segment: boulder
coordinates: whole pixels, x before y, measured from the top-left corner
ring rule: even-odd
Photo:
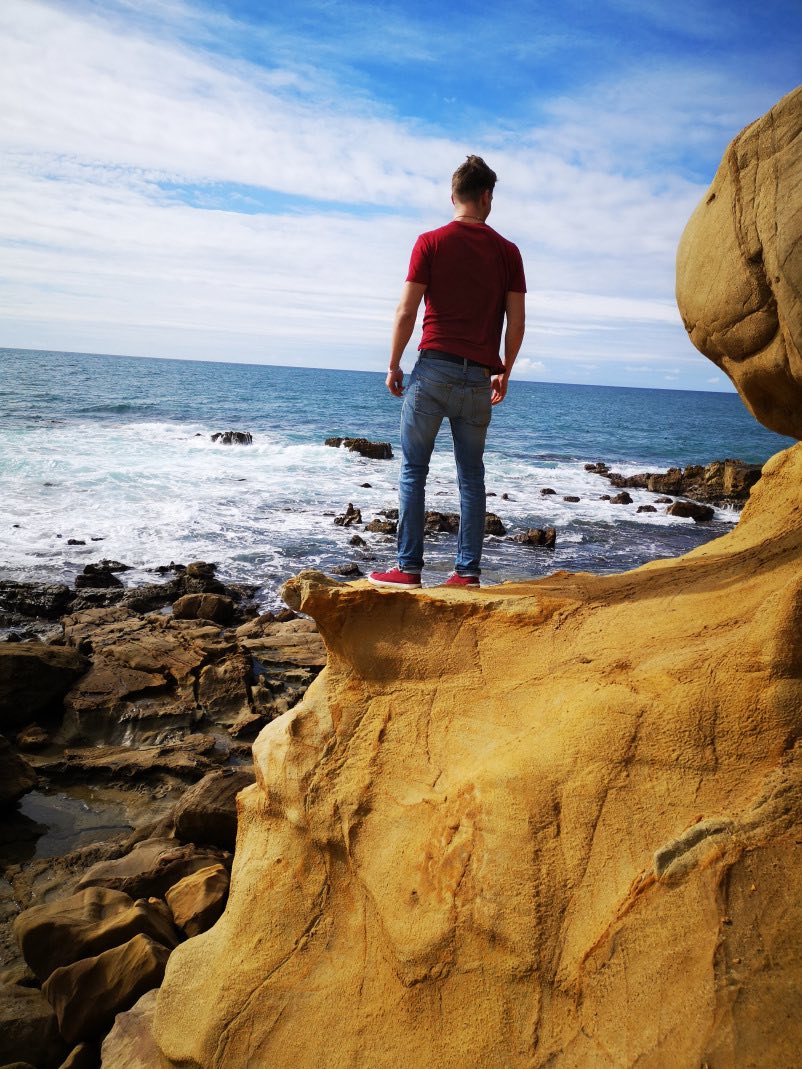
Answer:
[[[212,845],[225,850],[234,851],[237,829],[237,795],[254,781],[253,770],[227,768],[211,772],[186,792],[172,813],[176,836],[185,842]]]
[[[542,529],[530,529],[512,536],[511,540],[521,544],[536,546],[542,546],[548,548],[553,548],[556,543],[556,530],[553,526]]]
[[[744,129],[729,145],[712,183],[687,224],[677,252],[676,295],[683,321],[693,344],[730,377],[750,412],[772,431],[802,439],[802,214],[799,210],[799,189],[802,173],[800,134],[802,127],[802,85],[783,98],[768,113]]]
[[[166,892],[165,898],[172,913],[175,924],[189,937],[193,937],[211,928],[223,913],[228,894],[230,878],[227,869],[220,864],[198,871],[184,878]]]
[[[23,758],[12,750],[11,745],[5,737],[0,735],[0,810],[15,802],[38,784],[38,775],[32,766]]]
[[[218,444],[225,445],[250,445],[253,441],[253,435],[249,432],[245,432],[229,430],[225,432],[216,432],[211,435],[212,441]]]
[[[581,500],[579,496],[573,495],[565,495],[563,498],[564,501],[572,503],[576,503]]]
[[[56,970],[43,985],[43,992],[56,1012],[61,1033],[69,1043],[97,1038],[110,1029],[117,1014],[131,1008],[143,994],[161,984],[170,950],[140,933],[122,945]]]
[[[485,518],[485,535],[491,535],[502,536],[506,534],[506,528],[498,515],[491,513],[486,513]]]
[[[540,493],[545,496],[554,495],[557,493],[553,488],[545,487],[546,488],[541,488]]]
[[[625,491],[622,492],[612,497],[611,498],[611,504],[632,504],[634,499]]]
[[[161,1057],[152,1035],[152,1023],[158,996],[158,989],[153,989],[142,996],[130,1010],[117,1015],[112,1029],[103,1041],[101,1049],[101,1069],[162,1069]]]
[[[688,501],[677,501],[672,504],[666,509],[666,513],[672,515],[680,517],[691,518],[696,522],[706,522],[712,520],[714,516],[714,509],[710,506]]]
[[[134,898],[163,896],[167,889],[184,877],[200,869],[219,863],[228,864],[231,856],[225,851],[209,847],[196,847],[190,843],[182,846],[173,839],[145,839],[135,845],[132,851],[123,857],[95,864],[82,876],[77,885],[79,890],[91,887],[102,887],[122,891]]]
[[[58,1066],[68,1050],[59,1034],[57,1019],[53,1009],[37,987],[21,982],[11,983],[0,983],[0,1065],[13,1064],[23,1058],[41,1069]]]
[[[349,540],[349,544],[354,546],[361,547],[365,547],[367,544],[365,540],[358,534],[354,534]]]
[[[210,620],[223,625],[230,623],[234,614],[234,603],[230,597],[218,594],[186,594],[173,603],[173,616],[177,619],[201,619]]]
[[[333,566],[330,570],[331,574],[352,578],[356,578],[361,576],[364,574],[357,564],[353,563]]]
[[[391,535],[396,534],[397,530],[397,521],[383,520],[375,518],[364,527],[365,531],[373,533],[379,533]]]
[[[364,438],[348,438],[332,437],[325,440],[325,445],[337,448],[341,447],[357,453],[367,458],[383,460],[394,458],[390,443],[370,441]]]
[[[657,511],[656,506],[649,504],[637,506],[637,513],[656,513]]]
[[[6,728],[21,727],[41,715],[60,714],[62,700],[72,685],[87,669],[89,661],[76,650],[35,642],[13,643],[0,643],[0,725]]]
[[[144,934],[170,949],[178,943],[178,936],[163,903],[156,899],[135,901],[126,893],[94,885],[63,899],[58,899],[24,910],[14,921],[13,929],[24,958],[41,982],[55,970],[127,942],[135,935]]]
[[[83,573],[76,576],[75,581],[75,589],[92,588],[123,588],[124,585],[114,572],[121,570],[116,566],[118,562],[105,561],[97,564],[89,564],[84,568]]]

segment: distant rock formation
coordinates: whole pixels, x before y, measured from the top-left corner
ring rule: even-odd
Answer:
[[[802,177],[802,85],[732,140],[708,191],[688,223],[678,248],[676,293],[681,315],[693,344],[730,376],[748,409],[771,430],[802,439],[802,212],[799,205]]]
[[[373,442],[363,437],[353,438],[332,437],[325,440],[325,445],[336,448],[344,448],[357,453],[369,459],[393,459],[392,444],[383,442]]]

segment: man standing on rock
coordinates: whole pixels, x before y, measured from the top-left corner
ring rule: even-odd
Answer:
[[[523,341],[525,322],[525,277],[519,249],[487,225],[497,176],[480,157],[471,154],[452,177],[453,222],[421,235],[414,246],[407,278],[396,313],[386,386],[395,397],[404,395],[401,358],[413,332],[421,299],[426,298],[419,358],[411,374],[401,413],[402,458],[399,487],[398,566],[390,571],[370,573],[369,580],[376,585],[410,589],[422,586],[426,478],[435,439],[445,416],[451,424],[460,495],[460,522],[455,570],[445,586],[478,587],[484,534],[486,501],[483,454],[492,408],[506,396],[510,373]],[[505,315],[504,358],[499,357]]]

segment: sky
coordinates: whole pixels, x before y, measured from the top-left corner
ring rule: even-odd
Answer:
[[[500,176],[489,223],[521,248],[527,276],[527,333],[514,375],[539,381],[711,390],[731,390],[728,378],[692,348],[674,302],[674,258],[680,234],[733,136],[796,86],[802,71],[801,0],[545,0],[364,2],[360,0],[206,0],[2,0],[0,7],[0,346],[384,371],[393,317],[415,237],[451,219],[450,176],[468,153],[480,153]],[[414,363],[415,334],[402,366]]]

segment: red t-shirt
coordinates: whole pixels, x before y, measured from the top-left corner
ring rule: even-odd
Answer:
[[[507,292],[526,292],[523,264],[518,248],[487,225],[452,221],[447,225],[419,236],[412,252],[407,281],[426,285],[422,339],[418,348],[444,351],[482,363],[494,370],[502,370],[503,366],[499,356]]]

